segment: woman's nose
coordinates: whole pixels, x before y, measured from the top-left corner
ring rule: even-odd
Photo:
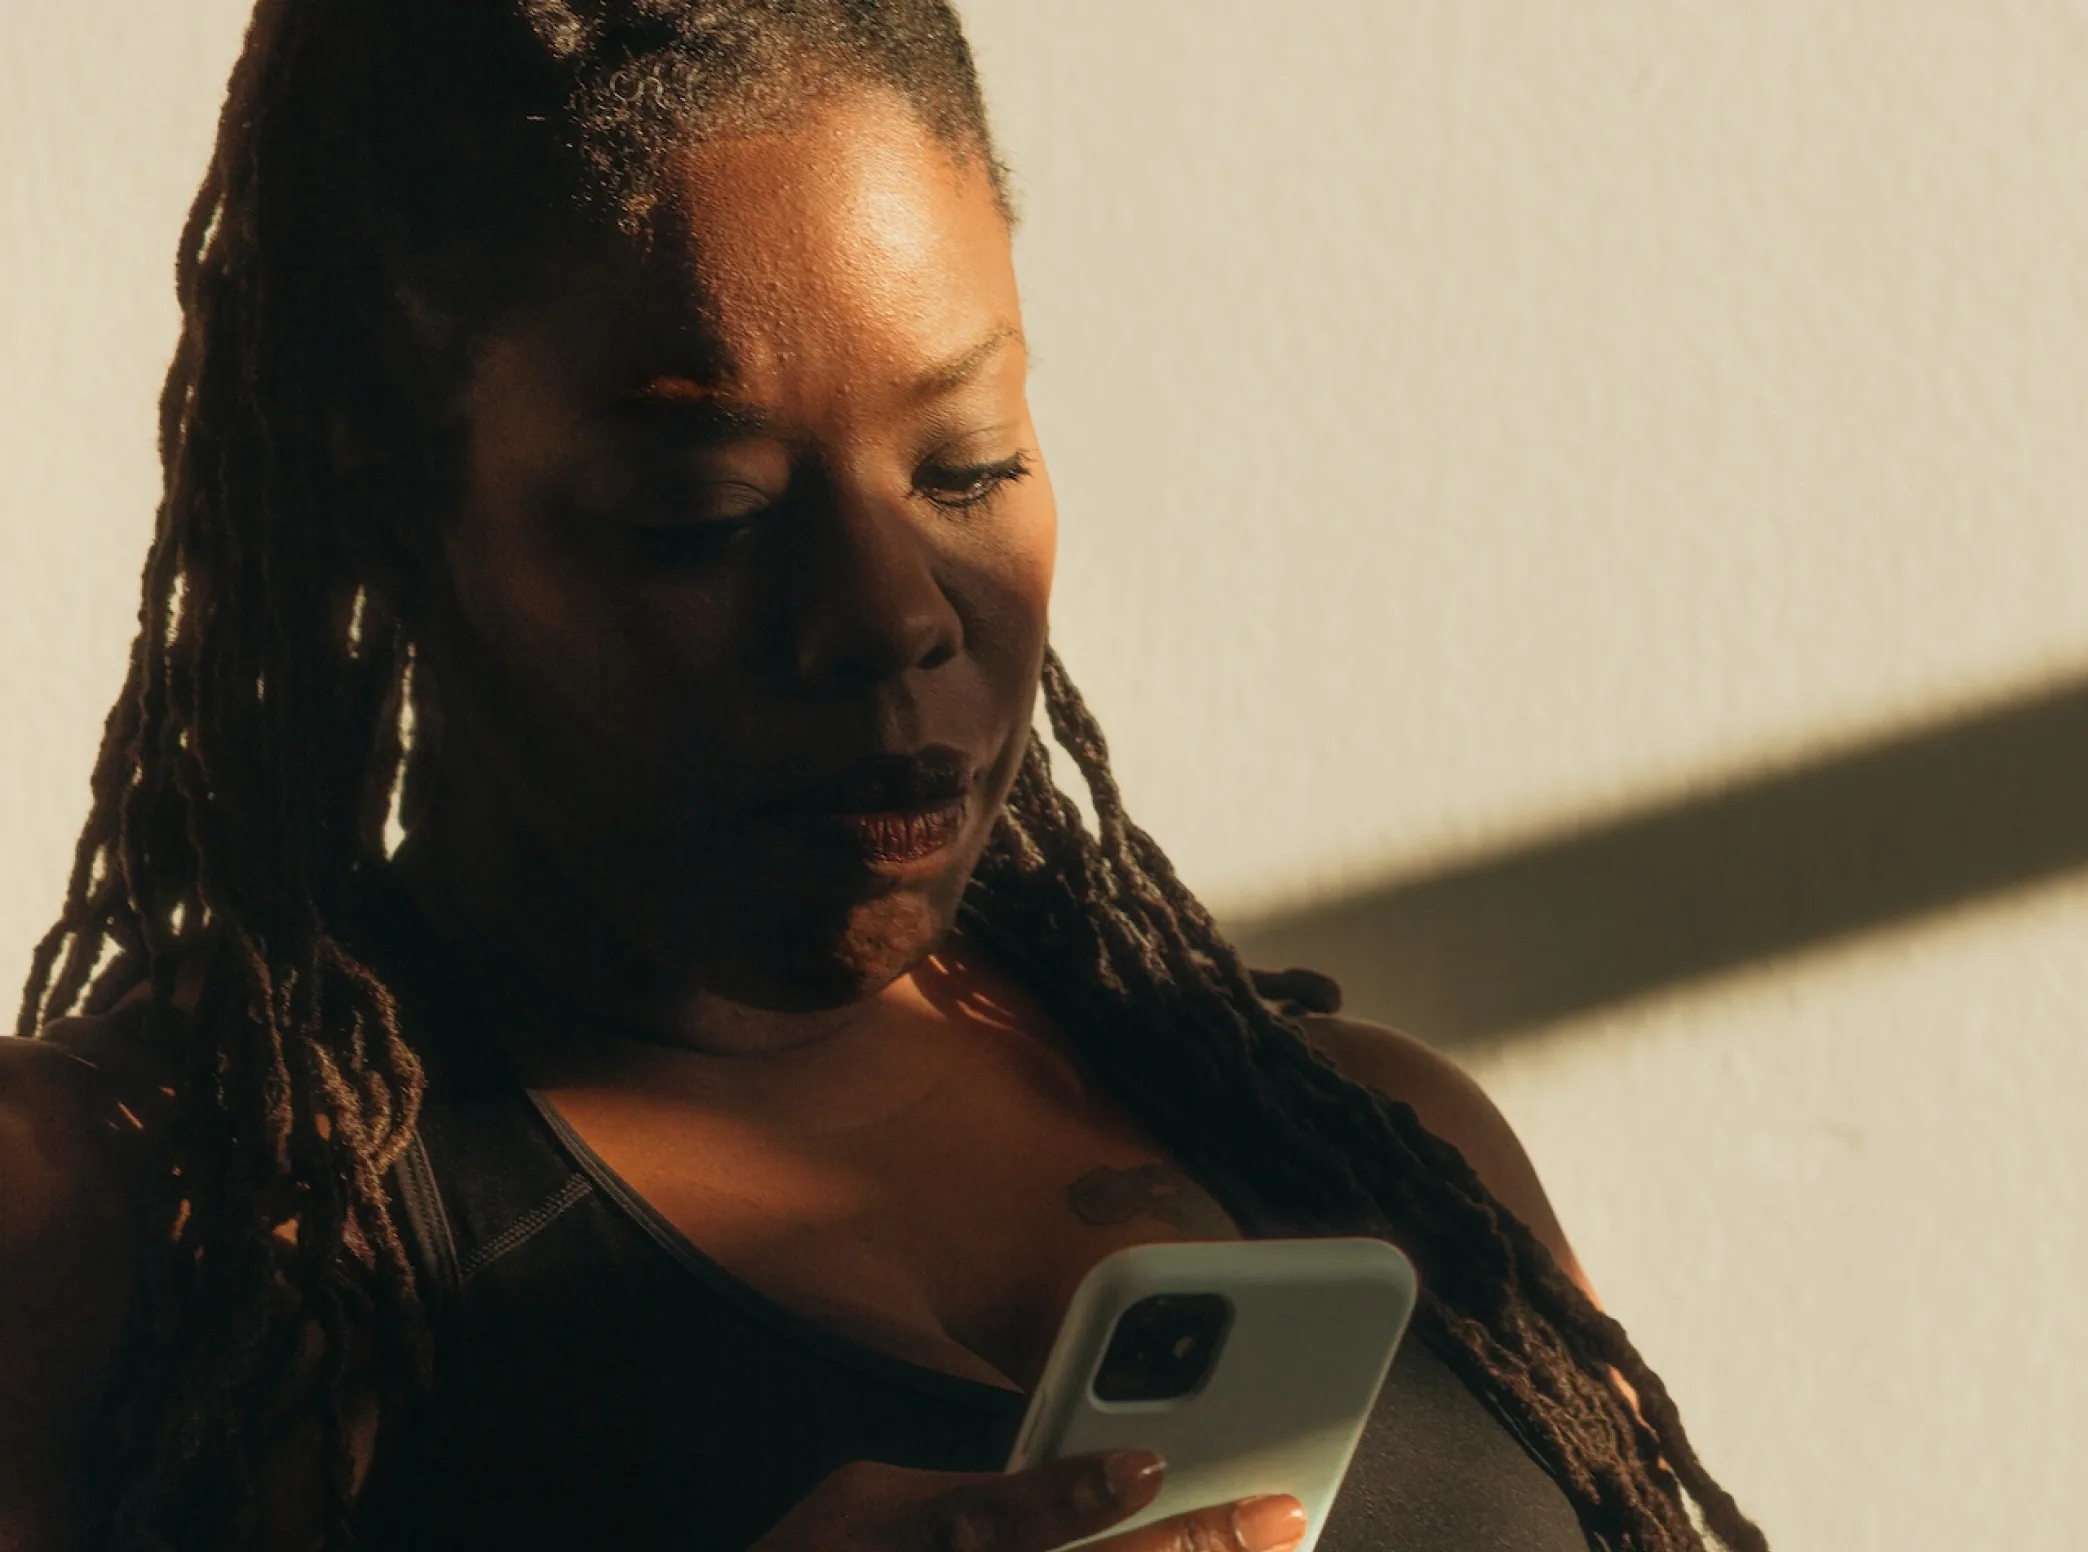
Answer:
[[[800,554],[794,630],[795,667],[802,683],[819,692],[846,690],[895,678],[914,669],[934,669],[954,658],[963,645],[963,623],[935,570],[933,547],[909,514],[896,503],[864,501],[838,502],[826,512]]]

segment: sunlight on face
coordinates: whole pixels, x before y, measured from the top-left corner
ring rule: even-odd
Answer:
[[[437,652],[441,676],[466,688],[457,786],[488,810],[487,794],[661,970],[767,1007],[856,997],[904,972],[944,934],[1025,750],[1043,652],[1056,514],[1025,398],[1026,358],[1007,227],[982,158],[961,159],[894,97],[867,92],[833,99],[787,127],[698,145],[676,164],[673,190],[650,246],[622,244],[559,264],[539,297],[488,339],[466,403],[472,432],[466,498],[447,549],[454,610]],[[816,814],[772,812],[794,793]]]

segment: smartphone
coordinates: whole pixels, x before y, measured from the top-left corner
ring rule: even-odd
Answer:
[[[1187,1511],[1258,1494],[1288,1493],[1303,1503],[1309,1526],[1297,1552],[1312,1551],[1415,1306],[1419,1286],[1411,1262],[1394,1245],[1371,1237],[1149,1243],[1114,1253],[1093,1266],[1073,1297],[1007,1464],[1011,1472],[1091,1450],[1151,1449],[1169,1462],[1162,1489],[1152,1504],[1075,1547]]]

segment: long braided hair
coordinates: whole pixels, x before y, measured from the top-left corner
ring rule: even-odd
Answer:
[[[325,1452],[328,1552],[348,1546],[352,1459],[342,1400],[351,1337],[368,1338],[391,1397],[429,1382],[429,1334],[384,1181],[413,1129],[424,1081],[385,981],[350,950],[341,927],[356,881],[384,863],[393,808],[410,831],[427,762],[407,727],[428,702],[415,678],[414,594],[399,535],[439,517],[458,480],[454,399],[475,342],[550,243],[589,223],[643,231],[664,157],[682,138],[790,113],[826,84],[867,82],[898,90],[958,155],[983,157],[1007,206],[968,47],[944,0],[259,0],[176,262],[182,329],[161,402],[162,497],[127,682],[109,717],[62,916],[34,953],[18,1032],[151,986],[145,1038],[168,1060],[175,1098],[159,1217],[88,1484],[102,1546],[239,1549],[254,1537],[255,1441],[287,1405],[310,1329],[322,1336],[315,1394]],[[1054,654],[1041,686],[1053,734],[1086,781],[1100,825],[1092,835],[1034,740],[966,902],[1089,993],[1103,1016],[1071,1032],[1087,1057],[1162,1137],[1187,1138],[1261,1182],[1272,1200],[1334,1225],[1381,1216],[1425,1271],[1424,1332],[1539,1451],[1589,1530],[1621,1550],[1702,1548],[1684,1493],[1722,1544],[1759,1549],[1763,1538],[1697,1462],[1671,1400],[1615,1323],[1591,1307],[1534,1238],[1407,1106],[1345,1080],[1303,1039],[1293,1014],[1339,1005],[1323,977],[1250,973],[1150,838],[1125,816],[1100,732]],[[175,1011],[177,965],[202,969],[193,1012]]]

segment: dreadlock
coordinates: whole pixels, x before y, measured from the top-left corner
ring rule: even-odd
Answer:
[[[410,1140],[425,1082],[387,984],[351,950],[343,924],[356,882],[384,863],[393,808],[410,831],[426,779],[427,687],[415,679],[415,595],[399,536],[439,517],[458,480],[454,400],[476,340],[549,246],[591,225],[643,236],[669,152],[693,138],[785,118],[826,87],[866,82],[898,90],[959,157],[981,156],[1008,210],[970,53],[944,0],[257,0],[175,270],[183,325],[159,408],[163,491],[126,683],[108,719],[64,908],[32,957],[18,1033],[150,986],[144,1038],[166,1059],[175,1101],[152,1246],[94,1460],[98,1543],[120,1549],[243,1548],[255,1535],[253,1442],[288,1403],[310,1329],[322,1337],[315,1391],[326,1457],[328,1552],[348,1547],[352,1463],[343,1403],[350,1336],[368,1337],[390,1397],[430,1382],[430,1337],[384,1177]],[[1683,1493],[1724,1545],[1753,1550],[1764,1540],[1699,1464],[1667,1393],[1624,1336],[1411,1108],[1344,1079],[1303,1039],[1295,1015],[1338,1007],[1338,987],[1311,972],[1250,973],[1152,840],[1126,817],[1100,732],[1054,654],[1041,686],[1053,734],[1086,781],[1100,825],[1092,835],[1034,739],[966,901],[1095,998],[1105,1017],[1070,1034],[1160,1136],[1196,1136],[1280,1201],[1331,1225],[1381,1217],[1425,1271],[1424,1327],[1472,1385],[1535,1443],[1588,1529],[1619,1549],[1701,1549]],[[193,1010],[175,1008],[177,968],[200,972]]]

